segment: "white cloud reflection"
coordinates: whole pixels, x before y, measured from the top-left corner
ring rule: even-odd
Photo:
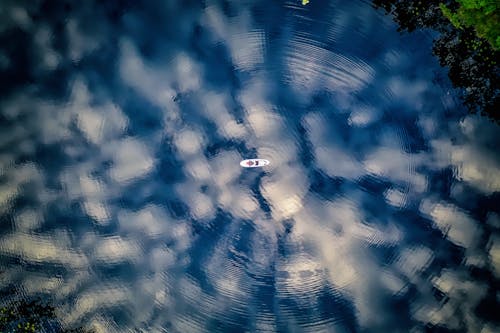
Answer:
[[[65,244],[61,244],[61,239],[57,238],[61,235],[33,235],[17,233],[13,235],[6,236],[0,239],[0,250],[3,254],[23,259],[29,262],[36,263],[42,263],[46,262],[50,263],[59,264],[78,269],[86,266],[88,263],[86,256],[70,248]]]
[[[105,148],[112,150],[114,158],[113,165],[110,171],[110,175],[112,179],[120,183],[126,183],[132,180],[140,178],[148,174],[154,168],[154,160],[146,145],[134,138],[126,138],[114,143],[112,143]]]
[[[266,331],[349,331],[330,314],[321,314],[317,307],[327,289],[352,309],[354,325],[362,330],[389,331],[399,327],[392,303],[411,294],[408,313],[400,311],[417,331],[429,324],[459,330],[484,331],[496,329],[492,323],[484,323],[475,310],[488,291],[487,283],[471,276],[469,269],[477,266],[500,278],[499,213],[487,211],[485,221],[474,214],[466,199],[470,188],[488,197],[500,189],[499,159],[491,143],[498,128],[477,117],[467,115],[457,127],[440,118],[438,111],[428,112],[425,97],[434,89],[424,76],[411,80],[386,72],[388,64],[402,71],[409,61],[397,48],[380,54],[381,70],[377,62],[331,51],[294,33],[280,58],[282,78],[264,68],[268,55],[266,34],[245,4],[234,4],[230,18],[214,3],[197,13],[182,14],[209,32],[206,47],[225,46],[240,86],[216,86],[207,75],[216,70],[182,41],[166,41],[157,55],[131,36],[118,36],[116,77],[122,85],[113,97],[94,85],[91,74],[84,70],[73,78],[65,102],[46,100],[30,86],[1,103],[2,116],[14,124],[0,138],[2,147],[13,147],[0,155],[0,212],[8,215],[21,197],[29,197],[28,204],[12,214],[12,231],[7,225],[0,239],[0,255],[36,265],[65,266],[64,276],[35,275],[1,263],[7,280],[21,281],[26,294],[52,293],[62,305],[61,317],[65,323],[89,322],[97,331],[110,332],[134,328],[157,332],[168,325],[175,332],[206,332],[220,323],[235,328],[241,318],[248,318],[252,329]],[[81,63],[100,50],[112,28],[105,23],[87,31],[79,17],[70,17],[64,29],[70,40],[68,52],[69,61]],[[373,88],[374,79],[380,79],[380,92],[391,96],[388,102],[406,104],[405,116],[412,117],[419,133],[408,133],[405,124],[387,122],[383,106],[363,104],[351,93]],[[153,106],[162,126],[141,130],[139,119],[119,100],[132,91]],[[322,91],[332,93],[326,106],[284,111],[277,106],[278,89],[284,89],[300,102]],[[50,28],[44,27],[35,34],[47,72],[68,61],[53,47]],[[60,147],[63,165],[57,168],[22,160],[40,148]],[[9,19],[0,23],[0,33],[12,26],[33,29],[28,10],[11,5]],[[318,194],[312,168],[342,184],[326,199]],[[434,260],[436,255],[452,257],[448,252],[436,253],[433,242],[465,249],[460,265]],[[254,149],[259,157],[271,160],[271,166],[258,171],[239,168],[238,162]],[[452,178],[443,193],[432,190],[431,176],[452,167]],[[299,155],[307,148],[298,139],[297,126],[304,126],[313,159],[309,170]],[[168,205],[178,199],[188,208],[185,216],[177,218]],[[51,221],[63,209],[80,210],[89,221],[66,212],[65,222]],[[126,324],[116,322],[108,313],[109,308],[132,316]],[[423,137],[428,144],[418,148],[405,146],[408,136]],[[165,148],[172,148],[167,159],[179,162],[174,166],[161,164]],[[360,183],[374,179],[381,188],[371,192]],[[169,167],[182,174],[179,178],[159,174]],[[126,275],[107,275],[104,271],[126,267]],[[215,153],[206,152],[215,139],[223,142]],[[442,291],[448,301],[437,301],[432,288]],[[428,227],[442,238],[426,239]],[[344,26],[329,31],[339,39]],[[280,87],[273,81],[282,79],[291,86]],[[271,279],[275,290],[262,292]],[[419,216],[413,220],[410,214],[401,217],[407,209]],[[317,322],[304,325],[306,314]],[[381,17],[362,27],[366,32]],[[64,229],[51,226],[63,222]],[[229,220],[215,218],[219,213]]]
[[[247,8],[240,7],[239,12],[235,17],[227,18],[217,6],[209,5],[205,10],[201,20],[201,23],[212,31],[215,39],[227,47],[234,65],[241,70],[250,70],[263,63],[264,57],[265,31],[259,29],[255,29],[252,21],[252,17]]]

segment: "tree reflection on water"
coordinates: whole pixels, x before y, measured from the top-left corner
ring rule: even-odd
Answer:
[[[55,307],[48,303],[43,301],[39,298],[33,299],[20,299],[6,304],[0,308],[0,332],[43,332],[76,333],[93,333],[93,331],[88,331],[81,327],[66,329],[60,327],[59,321],[56,315],[56,311]]]
[[[455,1],[445,0],[416,1],[386,0],[373,0],[374,8],[382,8],[389,14],[393,15],[394,19],[399,25],[399,30],[411,32],[416,29],[429,28],[439,32],[439,36],[434,41],[433,53],[438,57],[441,65],[449,68],[449,76],[454,87],[462,89],[461,96],[464,104],[471,113],[479,113],[487,116],[498,123],[500,116],[500,73],[498,65],[500,59],[500,51],[494,49],[491,44],[483,38],[478,37],[473,27],[456,28],[445,16],[440,6],[446,5],[451,11],[457,10],[459,4]]]

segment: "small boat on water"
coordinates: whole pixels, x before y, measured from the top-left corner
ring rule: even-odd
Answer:
[[[270,164],[270,162],[268,160],[264,159],[246,159],[240,162],[240,166],[247,168],[252,168],[265,166]]]

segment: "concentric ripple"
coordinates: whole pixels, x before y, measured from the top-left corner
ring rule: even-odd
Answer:
[[[498,126],[478,116],[464,115],[449,84],[434,84],[434,73],[445,74],[430,53],[431,41],[419,32],[401,37],[391,19],[376,12],[367,1],[311,1],[305,6],[298,1],[209,1],[197,3],[182,1],[96,4],[92,1],[70,4],[7,1],[0,10],[0,36],[5,46],[0,52],[1,94],[0,115],[0,291],[5,300],[44,298],[54,303],[58,318],[50,326],[82,326],[100,332],[416,332],[428,330],[486,332],[500,329],[488,307],[495,308],[500,266],[500,212],[496,204],[500,187],[500,159],[497,152]],[[270,165],[260,168],[240,168],[241,159],[268,158]]]

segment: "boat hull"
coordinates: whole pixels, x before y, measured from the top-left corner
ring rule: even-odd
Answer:
[[[247,159],[240,162],[240,166],[247,168],[253,168],[262,167],[270,164],[270,162],[268,160],[264,159]]]

